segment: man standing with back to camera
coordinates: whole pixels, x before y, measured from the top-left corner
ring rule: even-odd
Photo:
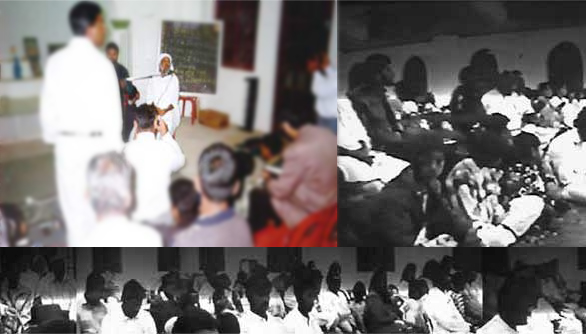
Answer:
[[[55,165],[59,202],[67,230],[68,246],[80,246],[86,235],[95,225],[95,217],[86,195],[86,173],[89,161],[98,153],[121,150],[123,144],[121,138],[122,125],[121,102],[117,77],[113,65],[99,49],[104,44],[106,29],[101,9],[96,3],[84,1],[76,4],[69,13],[69,22],[74,36],[65,48],[51,57],[48,62],[41,100],[41,122],[44,142],[54,144]]]

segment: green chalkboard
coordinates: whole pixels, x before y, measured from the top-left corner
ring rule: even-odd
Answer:
[[[176,74],[179,79],[181,92],[216,94],[219,59],[221,23],[201,23],[170,21],[164,21],[162,25],[160,52],[171,54],[173,58],[173,62]]]

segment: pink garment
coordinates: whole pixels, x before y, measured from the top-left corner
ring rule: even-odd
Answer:
[[[283,155],[283,171],[279,178],[270,182],[268,188],[271,194],[273,207],[282,219],[290,225],[295,225],[311,214],[330,206],[337,202],[337,150],[336,146],[337,138],[331,131],[312,125],[306,125],[300,129],[298,138],[286,149]]]

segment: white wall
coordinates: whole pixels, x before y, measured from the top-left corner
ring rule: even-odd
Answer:
[[[397,81],[401,79],[404,63],[412,56],[419,56],[425,63],[427,69],[429,90],[433,92],[441,105],[449,103],[449,99],[453,90],[458,84],[458,73],[464,66],[468,65],[471,55],[475,52],[483,48],[491,49],[496,56],[500,71],[507,69],[511,70],[518,69],[523,73],[527,85],[535,88],[539,82],[547,81],[547,55],[558,44],[564,41],[572,42],[581,50],[583,61],[586,60],[586,41],[583,37],[586,33],[586,26],[579,27],[500,34],[460,38],[456,36],[440,36],[429,42],[352,52],[339,55],[339,93],[344,94],[347,88],[347,74],[353,63],[362,61],[371,53],[382,53],[390,56],[396,73]]]
[[[559,269],[560,273],[567,282],[569,288],[574,289],[580,289],[580,284],[582,281],[586,281],[586,271],[582,270],[578,270],[578,250],[575,248],[562,248],[540,247],[536,247],[532,248],[512,248],[508,250],[511,268],[515,263],[517,261],[521,261],[527,264],[539,264],[557,259],[559,260]]]
[[[247,87],[246,77],[256,76],[260,79],[255,126],[256,130],[269,131],[272,123],[274,92],[277,64],[278,45],[282,0],[261,0],[257,31],[255,61],[255,70],[251,72],[220,67],[218,78],[217,95],[201,94],[201,108],[212,108],[229,114],[232,124],[243,125]],[[151,74],[154,70],[157,57],[161,24],[163,20],[212,21],[215,17],[215,2],[211,0],[193,1],[100,1],[109,24],[114,19],[130,21],[130,58],[133,62],[129,68],[131,75]],[[66,43],[71,36],[67,18],[69,10],[78,1],[67,0],[63,1],[0,1],[0,60],[9,59],[11,45],[16,45],[19,49],[19,53],[23,55],[23,38],[27,36],[37,37],[42,58],[42,64],[46,63],[48,43]],[[9,63],[3,63],[3,76],[13,73]],[[145,88],[145,81],[137,85],[142,92]]]
[[[329,265],[337,260],[342,266],[342,285],[344,289],[351,289],[358,280],[362,280],[368,287],[371,276],[371,272],[357,272],[356,248],[341,248],[302,248],[302,260],[306,263],[312,259],[324,276],[323,288],[325,288],[325,278]],[[122,248],[122,271],[117,282],[121,287],[127,280],[136,279],[148,289],[156,289],[158,280],[164,273],[157,271],[157,248]],[[433,259],[440,260],[443,256],[452,254],[452,248],[436,248],[430,249],[409,247],[407,248],[395,248],[395,271],[388,274],[389,283],[398,284],[402,270],[407,263],[411,262],[416,263],[419,275],[426,261]],[[233,281],[239,268],[240,259],[253,259],[265,266],[267,265],[267,248],[225,248],[225,257],[226,271]],[[77,275],[81,291],[84,286],[86,277],[92,271],[92,248],[77,248]],[[180,248],[180,267],[182,272],[199,272],[199,248]]]

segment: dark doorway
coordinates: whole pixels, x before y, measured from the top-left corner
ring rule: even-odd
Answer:
[[[547,60],[548,79],[551,85],[556,89],[564,85],[570,91],[580,90],[583,89],[583,67],[581,54],[579,48],[574,44],[570,42],[562,42],[552,49],[549,54]]]
[[[401,92],[399,92],[399,98],[402,100],[417,100],[418,97],[422,97],[426,95],[428,90],[427,72],[425,64],[421,58],[413,55],[405,64],[403,68],[403,72],[401,84]]]
[[[328,52],[329,36],[331,28],[334,4],[333,0],[319,1],[288,0],[283,2],[278,53],[278,64],[275,86],[275,99],[273,115],[273,130],[278,129],[280,116],[284,113],[298,113],[300,117],[315,121],[314,100],[311,90],[312,73],[308,69],[308,61],[318,54]]]

